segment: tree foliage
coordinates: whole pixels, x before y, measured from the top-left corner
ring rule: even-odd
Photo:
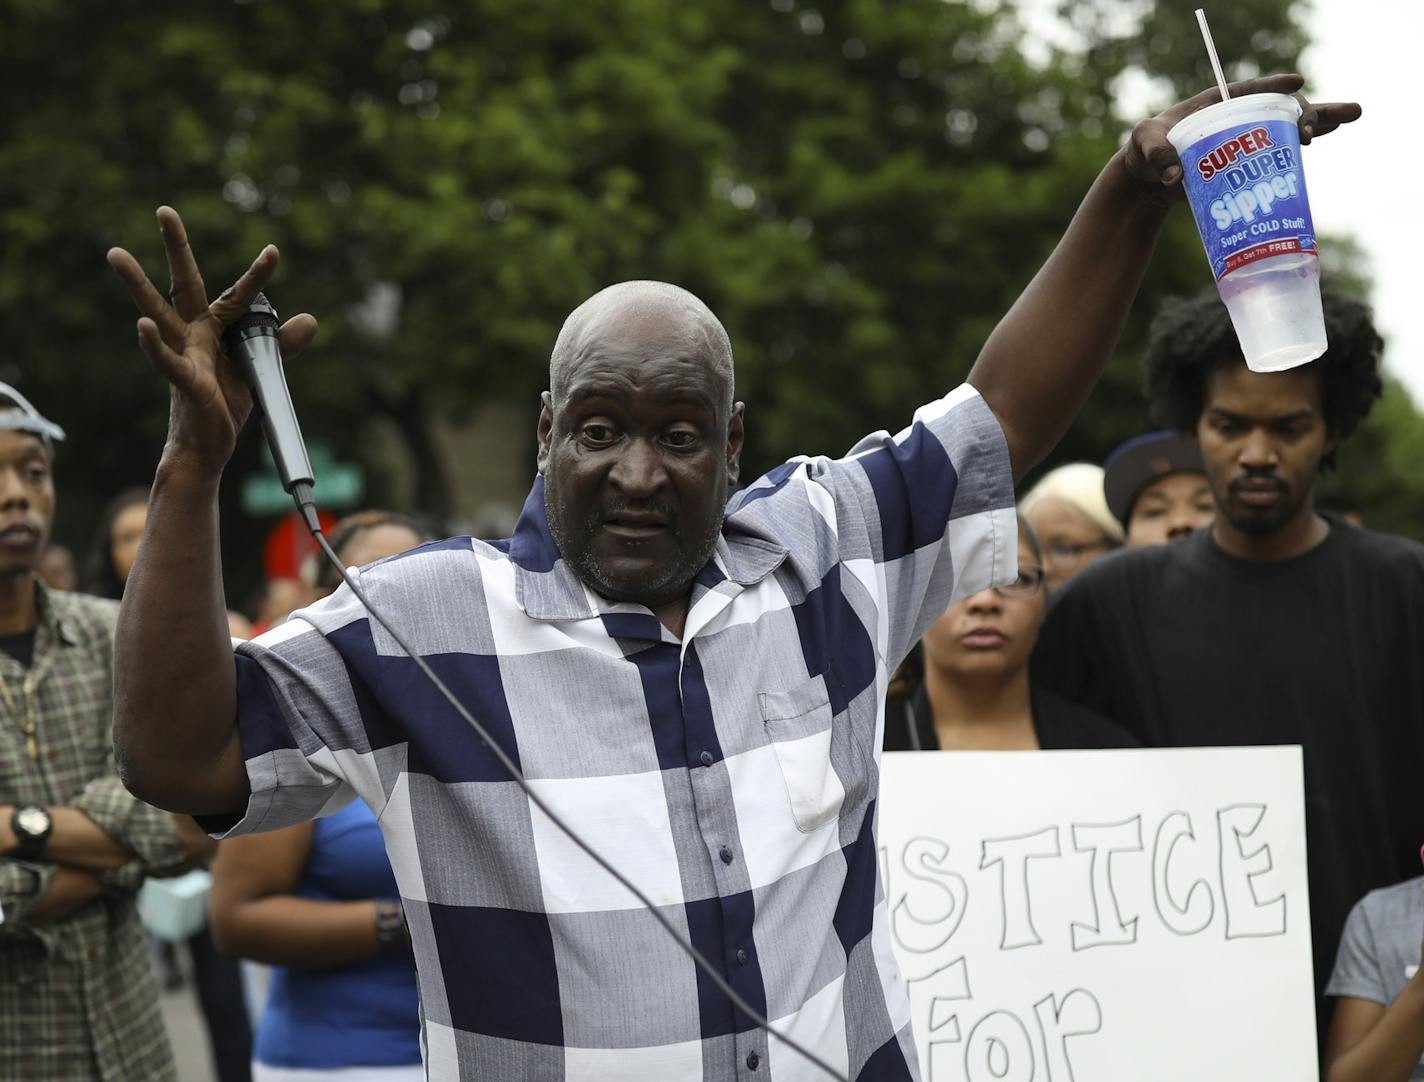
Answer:
[[[915,405],[963,378],[988,332],[1044,259],[1125,128],[1112,107],[1118,77],[1140,64],[1185,92],[1207,82],[1188,9],[1141,0],[1125,20],[1118,0],[1082,0],[1066,6],[1077,48],[1028,49],[1014,6],[952,0],[599,0],[501,0],[179,3],[168,0],[11,0],[0,40],[0,208],[0,298],[9,348],[0,365],[72,430],[65,471],[71,531],[109,491],[150,474],[162,443],[166,396],[132,344],[130,303],[102,261],[109,244],[129,246],[157,276],[162,258],[151,212],[162,201],[181,209],[212,286],[227,284],[269,239],[284,251],[273,293],[279,309],[310,309],[324,322],[318,342],[290,373],[305,425],[348,456],[366,456],[373,415],[394,421],[418,467],[424,510],[445,511],[450,495],[429,422],[464,417],[491,399],[529,413],[544,382],[547,352],[564,314],[599,286],[630,277],[664,278],[693,288],[725,319],[738,354],[739,396],[750,402],[748,467],[757,471],[796,451],[839,451],[868,429],[901,425]],[[1146,321],[1162,295],[1197,290],[1210,280],[1190,219],[1180,214],[1167,229],[1116,362],[1058,455],[1095,458],[1147,425],[1135,362]],[[1270,68],[1291,68],[1304,41],[1286,0],[1242,0],[1214,15],[1219,40],[1252,33],[1249,52]],[[230,547],[256,535],[229,505],[225,528]],[[247,438],[233,472],[255,467],[255,438]],[[1394,407],[1404,425],[1417,423],[1406,401]]]

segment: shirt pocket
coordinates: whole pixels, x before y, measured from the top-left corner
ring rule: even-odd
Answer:
[[[792,816],[798,830],[805,834],[817,831],[836,819],[845,802],[846,790],[833,764],[831,751],[833,723],[833,713],[824,677],[818,676],[783,691],[760,693],[758,697],[766,733],[787,789]]]

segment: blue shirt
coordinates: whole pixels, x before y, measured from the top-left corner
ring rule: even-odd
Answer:
[[[968,385],[922,408],[900,434],[875,433],[844,458],[795,458],[731,499],[713,555],[693,583],[682,637],[673,636],[646,607],[599,597],[562,557],[549,532],[540,479],[510,540],[447,539],[359,571],[362,586],[526,775],[533,790],[628,877],[772,1024],[854,1078],[916,1079],[908,997],[892,952],[874,834],[886,680],[924,629],[960,597],[1016,576],[1016,526],[1008,448],[993,413]],[[571,844],[503,771],[487,747],[345,588],[237,650],[239,729],[252,795],[236,832],[277,828],[339,807],[357,793],[379,813],[419,963],[426,1068],[431,1079],[772,1082],[811,1077],[798,1056],[732,1008],[629,893]]]
[[[355,964],[321,969],[273,968],[267,1003],[256,1034],[254,1056],[260,1063],[275,1067],[322,1069],[361,1066],[394,1066],[420,1063],[417,975],[410,954],[399,952]],[[315,821],[310,853],[295,893],[299,897],[325,901],[397,899],[398,893],[375,814],[358,799],[333,815]]]

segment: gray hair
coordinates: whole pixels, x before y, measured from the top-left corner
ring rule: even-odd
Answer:
[[[734,399],[734,363],[730,339],[721,323],[704,302],[689,291],[668,283],[649,280],[632,280],[609,286],[584,301],[565,320],[552,351],[549,364],[549,386],[555,410],[560,408],[566,396],[573,369],[584,356],[588,343],[586,332],[598,329],[600,323],[614,315],[643,318],[655,315],[670,315],[678,319],[690,345],[695,345],[708,360],[710,370],[726,387],[725,406],[729,413]]]

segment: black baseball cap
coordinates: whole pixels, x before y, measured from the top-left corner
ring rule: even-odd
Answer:
[[[1104,494],[1110,509],[1126,529],[1133,505],[1145,486],[1160,478],[1178,472],[1206,473],[1198,442],[1194,438],[1170,431],[1160,431],[1136,437],[1125,442],[1110,453],[1104,463]]]
[[[42,416],[28,400],[15,387],[0,381],[0,429],[10,429],[34,434],[40,438],[50,458],[54,454],[53,441],[66,439],[64,430],[57,424]],[[6,401],[15,408],[4,409]]]

